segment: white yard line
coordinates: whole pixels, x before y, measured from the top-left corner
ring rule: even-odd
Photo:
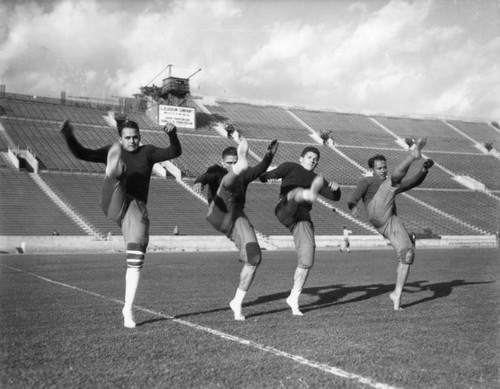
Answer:
[[[370,378],[348,372],[339,368],[315,361],[268,346],[210,328],[164,314],[160,312],[134,305],[134,309],[142,311],[162,318],[169,319],[175,322],[203,332],[209,333],[218,337],[224,339],[257,349],[261,351],[292,360],[297,363],[317,369],[323,372],[354,381],[361,384],[374,388],[381,389],[396,389],[396,387],[378,382]],[[71,289],[119,304],[123,304],[123,300],[114,299],[94,292],[61,282],[53,280],[35,273],[0,263],[1,267],[27,274],[44,281]]]

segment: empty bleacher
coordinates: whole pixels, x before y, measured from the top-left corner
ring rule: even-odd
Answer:
[[[451,120],[446,121],[453,126],[469,136],[479,143],[486,142],[492,142],[496,147],[500,147],[500,130],[492,127],[486,123],[470,122],[466,122]]]
[[[103,167],[99,164],[78,160],[71,154],[63,138],[59,132],[60,128],[60,124],[35,120],[23,120],[8,118],[1,118],[0,121],[17,148],[28,149],[33,152],[42,164],[42,169],[55,170],[70,170],[92,172],[104,172]],[[94,148],[101,147],[118,139],[116,132],[108,127],[88,127],[80,125],[75,125],[75,135],[82,145],[89,148]],[[97,142],[103,142],[98,147]]]
[[[81,123],[91,125],[106,126],[107,124],[103,117],[108,111],[101,109],[61,105],[59,104],[34,101],[7,99],[0,99],[0,106],[5,114],[5,116],[29,119],[34,119],[56,121],[61,122],[69,120],[75,123]]]
[[[478,154],[454,153],[446,153],[428,152],[425,154],[448,170],[452,171],[455,175],[465,175],[475,179],[484,184],[489,190],[500,190],[500,160],[490,155]]]
[[[500,200],[481,192],[464,190],[460,191],[430,191],[416,190],[409,193],[414,197],[446,213],[454,216],[463,221],[487,231],[491,233],[498,231],[500,224]]]
[[[51,235],[54,228],[63,235],[85,235],[86,233],[80,228],[47,197],[34,182],[29,176],[29,173],[0,169],[0,235],[13,236]]]
[[[367,116],[352,114],[346,114],[330,112],[321,112],[296,109],[290,110],[319,134],[324,133],[330,133],[330,137],[334,143],[338,145],[357,146],[364,146],[369,145],[372,147],[381,147],[385,148],[395,144],[396,138],[384,130],[376,124]]]
[[[431,151],[469,152],[477,152],[473,142],[448,126],[443,120],[401,118],[391,117],[375,116],[374,119],[387,128],[399,137],[403,138],[407,137],[411,138],[424,137],[429,137],[426,150]]]
[[[299,142],[311,142],[311,138],[308,131],[284,109],[279,107],[263,106],[257,106],[246,104],[219,102],[217,106],[213,105],[207,107],[211,113],[220,115],[220,117],[226,118],[240,132],[248,139],[272,139],[287,140]]]
[[[485,123],[399,118],[290,109],[291,115],[285,108],[218,101],[215,105],[204,104],[210,113],[202,112],[194,102],[190,105],[196,108],[197,126],[195,130],[178,128],[183,154],[171,162],[181,169],[185,181],[191,185],[192,179],[205,171],[207,167],[220,162],[222,150],[238,143],[216,132],[213,125],[230,122],[249,140],[251,153],[250,165],[258,163],[252,156],[263,157],[271,140],[278,139],[280,144],[272,166],[288,161],[297,162],[304,147],[314,145],[322,154],[316,171],[329,180],[334,180],[341,184],[343,198],[338,202],[326,202],[340,212],[335,212],[320,203],[314,205],[312,215],[318,235],[340,235],[344,224],[357,235],[374,234],[348,217],[347,200],[366,167],[367,159],[377,153],[386,155],[390,169],[409,154],[396,143],[397,138],[427,136],[429,140],[423,155],[434,159],[440,166],[433,167],[422,185],[397,199],[399,214],[409,231],[422,232],[426,227],[441,235],[474,235],[479,233],[475,227],[493,234],[500,224],[500,205],[497,197],[466,189],[454,180],[452,175],[466,174],[485,184],[487,188],[500,193],[499,159],[480,152],[468,136],[479,142],[497,142],[499,131]],[[103,108],[76,107],[44,102],[0,98],[0,122],[16,148],[30,148],[40,162],[41,176],[66,203],[85,218],[103,235],[110,231],[115,235],[120,235],[120,229],[103,215],[99,202],[105,165],[76,160],[69,151],[59,132],[62,121],[69,118],[73,122],[76,137],[85,147],[93,149],[108,145],[118,140],[118,134],[102,117],[108,112]],[[37,187],[26,172],[14,172],[8,164],[0,163],[2,194],[2,208],[1,235],[50,235],[54,227],[63,234],[84,235],[83,231],[57,208]],[[175,225],[185,235],[219,235],[206,220],[207,205],[171,178],[152,178],[148,205],[152,235],[171,235]],[[274,210],[279,195],[279,183],[272,182],[264,184],[257,181],[249,186],[246,211],[257,230],[267,235],[287,235],[288,231],[275,219]],[[168,136],[144,113],[128,113],[128,118],[139,122],[143,143],[165,147],[169,145]],[[317,133],[328,132],[334,142],[335,148],[317,143],[300,120]],[[9,145],[6,137],[0,135],[0,151],[6,151]],[[410,168],[409,175],[415,174],[421,165],[420,161]]]

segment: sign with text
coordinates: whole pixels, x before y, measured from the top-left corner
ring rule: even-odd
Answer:
[[[186,128],[195,129],[195,109],[186,107],[163,105],[158,105],[158,124],[163,126],[170,122],[179,127]]]

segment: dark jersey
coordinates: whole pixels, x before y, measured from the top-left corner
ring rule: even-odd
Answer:
[[[273,157],[271,154],[266,154],[260,163],[253,167],[250,167],[241,173],[237,180],[237,184],[231,190],[231,204],[235,206],[235,208],[241,210],[244,208],[246,201],[246,192],[249,184],[256,179],[267,170],[272,161]],[[228,171],[224,168],[218,165],[213,165],[206,170],[208,171],[196,178],[195,183],[200,183],[203,185],[209,185],[208,201],[211,202],[217,191],[223,178]]]
[[[282,179],[280,191],[280,198],[285,199],[290,191],[296,188],[309,188],[317,174],[304,168],[302,165],[292,162],[284,162],[275,169],[265,173],[262,175],[263,179]],[[325,180],[325,184],[319,193],[321,195],[326,198],[337,202],[341,196],[341,192],[340,188],[334,191],[330,189]],[[312,210],[312,204],[301,204],[309,210]]]
[[[172,159],[180,156],[182,151],[180,143],[175,133],[169,133],[170,147],[165,148],[161,148],[151,145],[141,145],[137,151],[133,153],[123,150],[121,157],[127,169],[127,174],[126,191],[127,195],[147,203],[151,173],[154,164],[160,162]],[[85,148],[77,141],[75,137],[69,137],[67,141],[69,148],[76,158],[91,162],[102,163],[106,163],[108,151],[111,145],[95,150]]]
[[[371,176],[369,177],[365,177],[358,182],[357,186],[348,201],[349,208],[352,209],[362,199],[366,208],[377,192],[380,186],[385,181],[377,176]],[[416,175],[409,179],[402,181],[396,193],[403,193],[421,184],[424,180],[428,172],[419,171]],[[391,179],[389,177],[385,179]]]
[[[207,199],[209,203],[211,203],[216,194],[219,187],[222,179],[229,171],[223,167],[219,165],[211,165],[207,170],[207,171],[195,179],[194,184],[199,183],[204,186],[208,185],[207,195]]]

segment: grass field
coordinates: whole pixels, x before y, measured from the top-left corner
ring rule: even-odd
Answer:
[[[134,329],[124,329],[121,317],[125,267],[123,254],[89,255],[0,255],[0,348],[1,364],[0,387],[5,388],[342,388],[499,388],[499,251],[495,249],[419,250],[403,298],[403,312],[394,311],[388,295],[394,286],[396,264],[392,250],[361,251],[343,255],[336,251],[320,251],[300,301],[304,316],[293,316],[284,301],[290,289],[296,261],[294,251],[266,252],[254,283],[245,300],[243,312],[248,318],[245,322],[234,321],[228,303],[235,293],[240,267],[235,253],[168,253],[148,254],[136,301],[135,315],[139,325]]]

